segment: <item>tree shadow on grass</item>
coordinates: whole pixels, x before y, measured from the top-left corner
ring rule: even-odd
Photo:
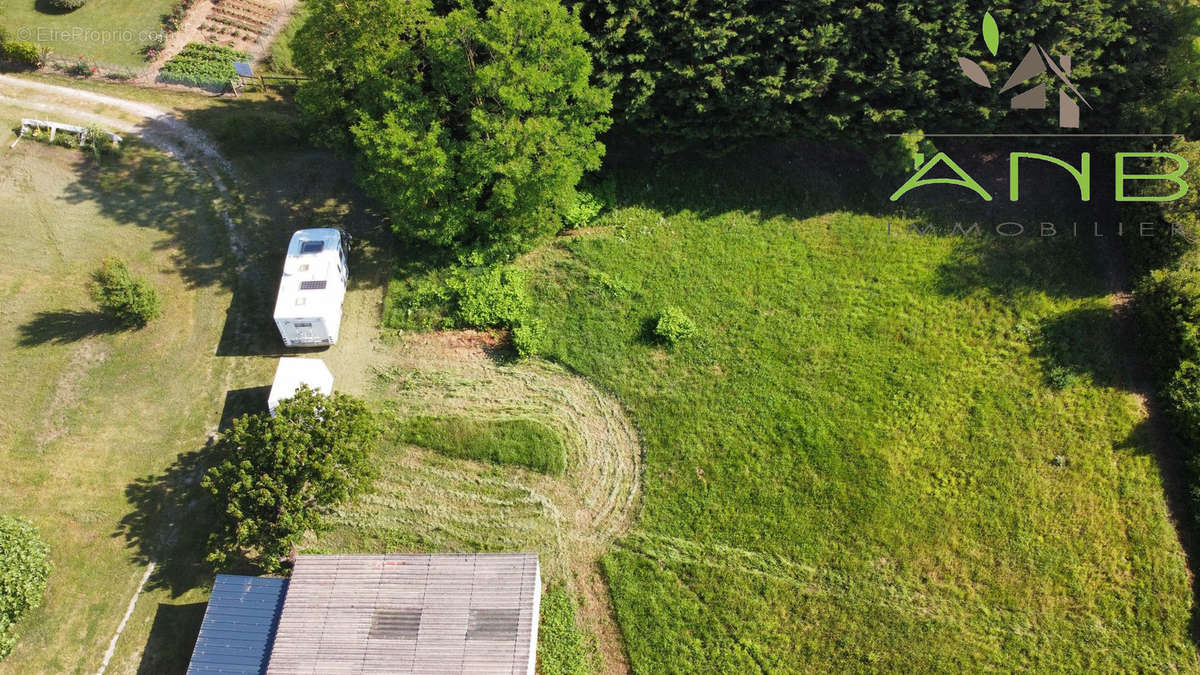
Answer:
[[[868,153],[850,148],[806,142],[769,142],[747,145],[716,158],[702,149],[661,156],[636,139],[610,136],[602,179],[614,182],[616,207],[634,206],[657,210],[666,214],[691,213],[704,218],[735,211],[759,214],[764,220],[777,216],[801,219],[832,212],[883,214],[897,210],[886,199],[892,179],[879,177],[871,170]]]
[[[155,615],[149,636],[137,671],[138,675],[162,675],[183,674],[187,672],[190,660],[208,604],[201,602],[179,605],[159,603]]]
[[[1069,311],[1043,323],[1038,330],[1033,352],[1042,362],[1047,383],[1057,388],[1067,387],[1076,376],[1087,375],[1098,386],[1125,388],[1129,386],[1127,374],[1120,361],[1119,346],[1115,337],[1119,329],[1117,317],[1111,308],[1092,307]]]
[[[18,344],[24,348],[46,344],[67,344],[98,335],[115,333],[125,330],[125,326],[109,315],[95,311],[62,310],[38,312],[32,320],[18,327],[20,337]]]
[[[213,437],[199,450],[180,454],[165,471],[136,479],[125,488],[125,497],[132,510],[121,519],[113,536],[124,538],[134,562],[144,565],[154,562],[156,567],[146,588],[166,590],[175,598],[192,589],[209,586],[216,570],[206,560],[208,539],[220,516],[210,494],[200,485],[205,471],[219,459],[218,437]],[[243,415],[266,411],[270,386],[261,386],[227,391],[218,432],[226,431],[234,419]],[[246,560],[234,558],[224,571],[235,573],[256,573],[258,569]]]
[[[218,196],[209,182],[200,178],[170,156],[130,140],[119,155],[95,159],[81,152],[77,165],[77,180],[66,188],[64,199],[71,203],[92,202],[98,205],[101,213],[114,221],[159,230],[167,235],[155,248],[169,252],[180,275],[191,288],[227,284],[229,280],[225,264],[229,249],[222,222],[213,205]]]
[[[141,477],[125,487],[125,497],[133,510],[122,518],[113,536],[124,538],[133,560],[142,566],[154,562],[156,567],[147,584],[149,590],[168,590],[172,597],[178,597],[189,590],[211,584],[214,569],[204,560],[209,531],[207,525],[215,522],[217,514],[210,498],[200,485],[201,478],[211,459],[214,443],[210,442],[203,450],[180,454],[164,473]]]
[[[229,428],[233,420],[244,415],[267,412],[271,385],[266,385],[227,391],[222,411],[219,430],[223,432]]]

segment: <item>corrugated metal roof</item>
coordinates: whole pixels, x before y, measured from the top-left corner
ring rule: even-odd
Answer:
[[[399,555],[299,556],[292,575],[267,672],[273,675],[349,673],[533,673],[540,595],[540,575],[537,554]]]
[[[265,671],[288,584],[287,579],[230,575],[217,575],[188,670],[188,674],[209,673],[221,673],[245,675],[259,675]]]

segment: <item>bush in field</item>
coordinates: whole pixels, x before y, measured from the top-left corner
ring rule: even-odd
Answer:
[[[85,128],[85,132],[79,143],[79,148],[91,153],[95,158],[115,153],[118,147],[114,142],[108,132],[97,125],[93,124]]]
[[[663,310],[656,319],[653,330],[654,336],[664,343],[672,346],[682,342],[694,336],[698,330],[695,323],[677,307],[671,306]]]
[[[528,313],[530,304],[525,275],[519,270],[511,266],[495,265],[456,266],[446,282],[456,298],[456,316],[461,326],[477,328],[493,328],[510,327],[521,321]]]
[[[13,629],[16,622],[28,611],[39,606],[42,600],[50,570],[46,545],[42,542],[32,524],[6,515],[0,515],[0,660],[7,656],[15,644],[17,636]]]
[[[525,358],[536,355],[543,350],[545,340],[543,324],[537,319],[528,317],[521,320],[512,327],[512,344],[520,357]]]
[[[88,0],[44,0],[47,6],[55,10],[64,12],[68,11],[72,11],[85,5]]]
[[[124,261],[111,256],[105,260],[100,270],[95,274],[91,290],[94,299],[106,313],[110,314],[123,324],[132,327],[140,327],[159,317],[162,311],[161,297],[157,289],[148,282],[133,275]]]
[[[562,217],[576,202],[575,188],[585,171],[598,168],[604,149],[596,137],[609,127],[610,94],[590,83],[591,60],[583,44],[587,38],[576,16],[557,0],[496,0],[489,2],[436,3],[401,0],[311,0],[311,16],[297,34],[294,45],[295,62],[312,79],[302,85],[296,99],[324,142],[354,151],[361,184],[390,211],[398,234],[442,247],[485,250],[495,259],[521,252],[562,229]]]
[[[28,42],[18,41],[0,43],[0,65],[6,65],[10,68],[25,69],[35,69],[41,66],[41,56],[36,45]]]
[[[318,525],[320,510],[365,491],[375,473],[369,459],[380,435],[376,420],[361,400],[339,392],[327,397],[303,386],[294,396],[279,403],[274,417],[266,412],[239,417],[222,436],[219,445],[220,461],[206,472],[201,485],[212,493],[222,514],[217,531],[209,538],[210,561],[220,566],[231,556],[242,555],[253,558],[266,572],[276,571],[298,537]]]

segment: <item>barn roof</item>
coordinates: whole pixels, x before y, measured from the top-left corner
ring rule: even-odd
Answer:
[[[312,673],[533,673],[540,599],[540,575],[537,554],[397,555],[310,555],[298,557],[283,606],[267,672],[273,674]]]
[[[214,672],[242,675],[259,675],[265,671],[288,583],[287,579],[230,575],[217,575],[188,671],[189,675]]]

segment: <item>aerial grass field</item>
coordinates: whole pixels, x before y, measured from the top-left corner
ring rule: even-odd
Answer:
[[[143,496],[137,480],[170,464],[177,455],[202,449],[220,414],[229,368],[211,359],[212,345],[221,332],[227,298],[221,272],[227,248],[221,226],[210,207],[212,195],[180,166],[149,148],[130,144],[123,162],[97,163],[82,152],[23,141],[11,150],[7,132],[0,170],[0,220],[7,225],[6,268],[0,272],[0,303],[6,320],[0,330],[0,364],[14,376],[0,394],[7,411],[0,428],[0,501],[5,512],[32,520],[51,548],[53,569],[44,605],[18,626],[21,637],[14,653],[0,665],[0,672],[29,673],[94,672],[146,567],[140,562],[170,548],[170,543],[144,527],[157,516],[138,511],[134,498]],[[97,310],[86,289],[91,275],[106,255],[120,255],[164,293],[165,318],[138,332],[122,331]],[[203,588],[190,592],[156,576],[142,605],[153,617],[158,602],[185,605],[203,600]],[[2,119],[20,118],[20,111],[0,106]]]
[[[10,39],[32,42],[52,50],[51,59],[73,60],[79,57],[107,68],[115,67],[133,71],[140,70],[145,63],[140,51],[163,31],[162,17],[173,4],[171,0],[141,0],[134,2],[119,0],[91,0],[82,7],[68,13],[46,10],[46,4],[40,0],[8,0],[0,4],[0,26],[8,31]]]
[[[523,258],[547,333],[545,358],[514,362],[489,333],[379,333],[390,254],[386,223],[352,187],[349,165],[276,134],[295,111],[274,100],[225,101],[128,90],[159,104],[184,103],[183,118],[216,136],[238,179],[224,197],[165,155],[134,143],[120,161],[102,165],[75,151],[0,138],[0,222],[10,223],[10,266],[0,273],[0,360],[17,382],[0,393],[10,413],[0,424],[0,503],[6,512],[32,519],[51,546],[54,567],[45,605],[17,627],[23,638],[0,672],[94,672],[148,563],[158,564],[118,643],[109,672],[180,673],[188,658],[214,571],[203,563],[205,507],[195,482],[212,435],[232,415],[261,408],[280,347],[269,316],[283,244],[298,227],[341,225],[357,236],[342,342],[321,354],[336,375],[335,388],[364,396],[389,425],[373,491],[326,514],[326,529],[305,537],[308,552],[537,550],[548,582],[540,655],[546,672],[583,673],[621,660],[620,635],[635,672],[803,672],[817,670],[1194,670],[1200,667],[1189,633],[1193,602],[1182,550],[1168,517],[1141,403],[1127,388],[1121,341],[1094,245],[1083,239],[921,237],[907,226],[942,216],[886,208],[871,177],[843,157],[841,173],[820,173],[813,149],[789,148],[648,162],[614,152],[605,175],[617,185],[618,203],[593,226],[567,234]],[[85,286],[98,261],[116,252],[164,291],[166,315],[140,332],[118,331],[96,312]],[[674,306],[696,323],[696,335],[668,348],[652,335],[653,320]],[[216,204],[232,211],[245,254],[234,259]],[[252,138],[238,121],[275,121]],[[23,112],[0,105],[0,118],[17,119]]]
[[[524,259],[534,276],[537,311],[548,327],[548,354],[620,398],[636,422],[645,447],[644,501],[639,526],[603,559],[631,664],[637,672],[801,672],[815,670],[1191,670],[1198,666],[1189,634],[1192,602],[1183,553],[1170,523],[1140,404],[1125,388],[1116,324],[1092,244],[1082,239],[923,236],[907,231],[912,218],[888,213],[865,167],[821,174],[815,151],[774,149],[715,160],[693,157],[644,162],[609,158],[620,195],[617,207],[590,227]],[[648,333],[656,314],[677,306],[698,325],[698,335],[672,348],[663,347]]]

